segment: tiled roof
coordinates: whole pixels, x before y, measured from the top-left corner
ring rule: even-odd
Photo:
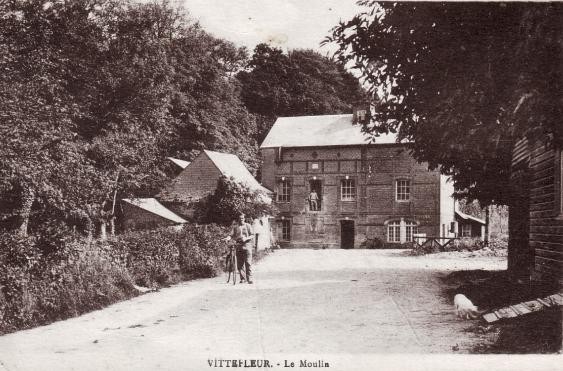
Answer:
[[[182,218],[171,211],[164,206],[155,199],[153,198],[136,198],[134,199],[122,199],[122,201],[140,208],[144,210],[179,224],[188,222]]]
[[[464,213],[458,210],[455,210],[456,215],[465,220],[471,220],[479,223],[484,225],[487,223],[482,219],[478,218]]]
[[[367,134],[361,133],[361,126],[353,124],[353,114],[338,115],[301,116],[295,117],[281,117],[277,119],[260,148],[285,147],[335,146],[370,144],[387,144],[396,143],[396,134],[383,134],[375,138],[371,143]]]
[[[175,158],[171,157],[167,157],[168,159],[178,166],[183,169],[187,167],[191,162]]]
[[[228,177],[233,177],[236,181],[244,184],[253,190],[257,190],[262,191],[268,194],[272,193],[271,191],[261,185],[248,170],[242,162],[236,155],[205,150],[204,149],[205,154],[209,157],[222,174]]]

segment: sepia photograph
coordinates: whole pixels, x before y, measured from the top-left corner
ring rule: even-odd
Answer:
[[[563,370],[563,2],[311,0],[0,0],[0,371],[191,370],[470,371]]]

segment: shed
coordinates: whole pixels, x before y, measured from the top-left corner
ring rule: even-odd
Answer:
[[[260,191],[267,195],[272,193],[270,190],[264,187],[255,179],[242,162],[236,155],[204,150],[178,176],[158,194],[157,198],[166,203],[188,203],[192,201],[196,201],[214,192],[217,186],[218,179],[222,176],[232,177],[237,181],[244,184],[252,190]]]
[[[187,222],[187,221],[168,209],[157,200],[154,198],[135,198],[133,199],[122,199],[123,219],[123,225],[125,229],[154,228],[164,226],[180,226]]]
[[[169,160],[180,168],[183,169],[185,169],[190,163],[191,162],[187,161],[171,157],[167,157],[168,161]]]
[[[485,220],[476,217],[462,212],[456,209],[455,214],[455,220],[458,224],[458,233],[459,237],[466,238],[470,237],[484,239]]]

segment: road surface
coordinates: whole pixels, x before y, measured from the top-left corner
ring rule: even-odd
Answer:
[[[464,332],[473,322],[459,320],[453,315],[451,299],[442,297],[439,277],[453,270],[468,269],[504,269],[506,264],[505,258],[492,257],[462,258],[457,255],[439,254],[421,257],[411,257],[399,250],[277,250],[255,266],[255,284],[226,285],[224,277],[193,281],[144,295],[77,318],[0,337],[0,370],[189,370],[224,369],[228,366],[252,366],[261,366],[267,360],[266,369],[290,370],[292,361],[296,369],[326,368],[331,370],[378,369],[374,364],[385,363],[385,369],[417,367],[438,360],[433,354],[447,354],[455,363],[457,353],[467,353],[481,338],[473,332]],[[406,357],[406,353],[420,355]],[[423,369],[441,369],[429,366]]]

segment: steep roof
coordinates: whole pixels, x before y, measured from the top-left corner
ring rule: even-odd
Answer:
[[[228,177],[232,177],[237,181],[244,184],[253,190],[257,190],[265,192],[268,194],[272,193],[271,191],[261,185],[248,170],[242,162],[236,155],[205,150],[203,151],[211,160],[223,175]]]
[[[301,116],[295,117],[281,117],[277,119],[260,148],[285,147],[339,146],[369,144],[389,144],[396,143],[396,134],[382,134],[373,141],[369,142],[369,136],[361,132],[361,126],[353,124],[353,114],[338,115]]]
[[[456,215],[465,220],[469,220],[472,221],[485,225],[486,223],[484,220],[464,213],[458,210],[455,210]]]
[[[140,208],[151,213],[179,224],[188,222],[180,217],[153,198],[136,198],[134,199],[122,199],[122,201],[132,205]]]
[[[191,162],[187,161],[171,157],[167,157],[167,159],[168,159],[172,162],[178,166],[183,169],[187,167],[190,163]]]

